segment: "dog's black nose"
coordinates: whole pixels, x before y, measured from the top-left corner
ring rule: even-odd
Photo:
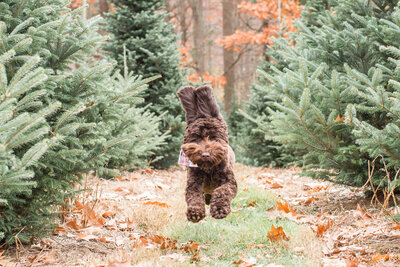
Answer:
[[[206,158],[210,157],[210,153],[206,152],[205,152],[200,155],[204,158]]]

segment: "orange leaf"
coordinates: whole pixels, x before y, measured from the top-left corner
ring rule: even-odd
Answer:
[[[69,222],[66,223],[66,225],[74,229],[75,230],[79,230],[81,228],[80,224],[79,226],[76,220],[76,218],[73,218],[75,219],[69,221]]]
[[[317,237],[323,237],[324,232],[326,232],[332,224],[332,221],[330,220],[329,219],[327,223],[322,222],[317,224],[317,228],[315,232]]]
[[[169,208],[170,206],[168,204],[159,202],[157,201],[147,201],[149,202],[145,202],[144,205],[156,205],[161,207],[165,207]]]
[[[304,204],[308,205],[313,201],[320,200],[318,198],[314,198],[313,196],[311,197],[304,202]]]
[[[378,252],[375,256],[372,257],[371,261],[372,263],[377,262],[382,260],[385,261],[389,260],[389,254],[382,255]]]
[[[370,219],[372,218],[371,215],[370,215],[363,210],[362,209],[359,203],[357,206],[357,213],[355,213],[365,219]]]
[[[335,118],[335,122],[341,122],[345,121],[345,117],[344,114],[342,118],[340,115],[341,114],[338,114],[336,120]]]
[[[154,173],[154,170],[150,169],[145,169],[145,171],[146,173],[151,175],[152,174]]]
[[[106,218],[114,216],[116,213],[115,211],[106,211],[101,215]]]
[[[293,206],[289,206],[287,202],[285,200],[285,204],[282,203],[277,201],[276,203],[277,203],[278,210],[281,210],[285,212],[286,213],[292,213],[293,216],[296,216],[297,214],[297,212],[293,210]]]
[[[271,186],[272,189],[276,189],[284,187],[278,183],[274,182]]]
[[[181,245],[180,249],[186,251],[184,252],[190,253],[194,255],[199,251],[197,251],[199,248],[199,244],[192,242],[194,241],[190,241],[186,243]]]
[[[257,205],[257,200],[255,200],[251,202],[246,205],[246,207],[253,207]]]
[[[287,237],[282,227],[280,226],[276,228],[275,227],[272,223],[271,229],[267,236],[271,241],[275,242],[279,242],[282,240],[288,241],[289,239],[289,237]]]
[[[400,224],[398,225],[397,225],[391,228],[393,230],[400,230]]]

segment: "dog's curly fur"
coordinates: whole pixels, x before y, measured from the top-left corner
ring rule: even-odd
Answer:
[[[228,142],[228,133],[227,126],[221,114],[218,106],[212,94],[212,89],[208,86],[203,86],[196,89],[193,87],[184,87],[178,91],[178,95],[186,114],[187,125],[182,149],[185,154],[193,163],[198,165],[198,167],[188,167],[188,177],[186,191],[185,195],[187,204],[187,217],[189,221],[198,222],[205,217],[205,204],[209,204],[212,217],[219,219],[225,218],[231,211],[230,205],[231,201],[237,194],[237,184],[234,176],[233,167],[235,159],[234,153]]]

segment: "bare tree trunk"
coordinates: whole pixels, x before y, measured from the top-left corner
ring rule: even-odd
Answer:
[[[196,70],[199,75],[205,73],[205,45],[204,30],[205,24],[204,26],[203,9],[203,0],[189,0],[189,4],[192,10],[193,20],[193,30],[194,52],[194,59],[196,66]]]
[[[229,113],[231,109],[232,100],[234,96],[235,90],[235,79],[236,81],[235,72],[235,57],[233,48],[230,50],[224,49],[223,54],[224,67],[224,71],[226,78],[226,84],[224,87],[224,107],[225,111]],[[236,2],[236,0],[223,0],[223,36],[232,35],[235,31]]]
[[[100,15],[103,17],[105,17],[105,13],[108,13],[109,11],[109,5],[107,1],[108,0],[99,0],[99,7]]]
[[[181,28],[181,33],[182,31],[181,37],[181,41],[183,46],[186,46],[186,44],[188,40],[187,29],[188,31],[188,24],[186,20],[187,16],[186,17],[187,5],[186,0],[179,0],[178,3],[178,12],[179,20]]]

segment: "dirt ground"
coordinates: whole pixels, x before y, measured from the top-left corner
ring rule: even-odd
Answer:
[[[168,224],[185,219],[184,187],[187,173],[181,168],[176,168],[168,171],[143,170],[123,175],[110,180],[106,180],[91,176],[87,178],[82,188],[92,189],[82,193],[71,203],[71,209],[59,211],[61,219],[54,235],[32,245],[22,246],[16,237],[17,248],[0,248],[0,266],[131,266],[130,262],[135,262],[137,266],[154,266],[153,258],[160,259],[160,263],[168,266],[168,259],[164,258],[160,250],[148,250],[154,242],[160,244],[159,240],[148,241],[148,235],[156,232]],[[301,224],[309,226],[322,242],[323,246],[314,248],[321,251],[324,256],[320,261],[322,266],[400,266],[400,224],[394,221],[390,215],[397,214],[396,209],[391,208],[384,211],[371,205],[363,190],[299,176],[300,169],[285,169],[253,168],[237,164],[236,175],[239,183],[250,184],[272,192],[281,200],[277,208],[265,211],[272,217],[284,217]],[[157,236],[164,245],[168,244],[168,238]]]

